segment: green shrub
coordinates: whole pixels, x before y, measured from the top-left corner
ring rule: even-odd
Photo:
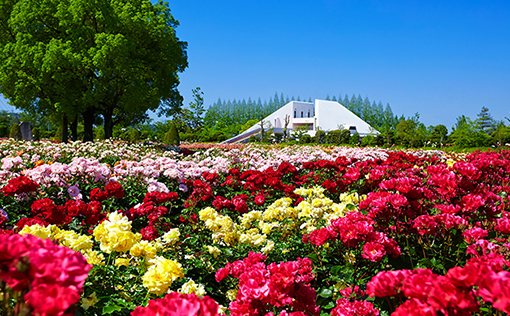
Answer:
[[[313,142],[313,141],[312,137],[308,134],[304,134],[304,136],[303,134],[299,140],[299,143],[302,144],[309,144]]]
[[[326,132],[322,130],[317,130],[315,135],[314,140],[316,144],[321,144],[325,143],[326,137]]]
[[[63,132],[63,127],[61,126],[59,126],[55,133],[53,137],[53,139],[60,141],[62,140]]]
[[[39,128],[35,127],[32,129],[33,141],[39,141],[40,139],[40,132]]]
[[[341,140],[342,130],[332,130],[328,132],[327,131],[326,139],[326,143],[330,144],[339,145],[341,144]]]
[[[129,142],[134,143],[139,141],[140,139],[141,134],[139,130],[137,129],[133,129],[130,131],[129,138]]]
[[[274,133],[274,140],[276,143],[280,143],[284,140],[283,139],[284,134],[282,133]]]
[[[358,146],[360,142],[360,137],[359,133],[355,132],[357,133],[355,133],[350,137],[349,144],[354,146]]]
[[[105,132],[103,126],[100,126],[96,128],[94,132],[94,135],[96,135],[96,139],[100,140],[104,140],[105,138]]]
[[[165,135],[163,142],[168,145],[173,145],[177,146],[180,144],[180,140],[179,135],[177,128],[174,124],[172,124],[169,129],[167,133]]]
[[[340,140],[340,144],[349,144],[351,139],[351,134],[350,130],[345,129],[341,131]]]
[[[22,138],[21,130],[19,125],[18,123],[14,123],[11,127],[9,135],[9,138],[12,138],[16,140],[21,140]]]

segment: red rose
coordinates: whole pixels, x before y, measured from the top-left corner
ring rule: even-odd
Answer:
[[[265,202],[265,195],[261,192],[259,192],[255,197],[254,203],[259,206],[262,206]]]
[[[101,201],[105,200],[108,196],[106,191],[102,191],[98,188],[94,188],[90,193],[90,199],[94,201]]]
[[[142,238],[145,240],[151,241],[159,237],[159,233],[155,227],[151,225],[145,227],[139,232],[142,234]]]
[[[9,180],[7,185],[1,189],[1,190],[5,196],[13,196],[17,194],[32,192],[36,191],[38,189],[39,185],[30,179],[24,176],[20,176]]]
[[[106,186],[105,190],[107,194],[108,197],[112,197],[112,196],[118,199],[120,199],[124,196],[125,192],[120,183],[119,183],[115,181],[110,181]]]

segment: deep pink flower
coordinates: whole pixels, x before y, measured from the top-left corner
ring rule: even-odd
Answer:
[[[415,298],[413,298],[406,301],[401,305],[397,307],[395,311],[390,315],[394,316],[437,316],[436,309],[424,302]]]
[[[214,300],[207,296],[200,298],[194,294],[183,294],[176,292],[171,292],[161,299],[150,300],[148,306],[144,307],[139,306],[130,314],[133,316],[153,316],[157,315],[164,316],[178,316],[182,315],[193,316],[214,316],[218,315],[218,305]]]
[[[488,236],[488,232],[481,228],[475,227],[464,231],[462,235],[467,243],[471,244],[472,243],[484,238]]]
[[[107,199],[108,196],[106,191],[103,191],[98,188],[94,188],[90,193],[90,200],[95,201],[102,201],[106,199]]]
[[[356,301],[352,302],[347,299],[340,299],[336,301],[337,305],[331,312],[331,316],[375,316],[379,315],[379,310],[376,309],[372,303],[365,301]]]
[[[261,192],[260,192],[255,196],[254,203],[259,206],[260,206],[264,204],[265,202],[265,195]]]
[[[382,258],[386,253],[384,246],[379,243],[373,242],[368,242],[363,246],[363,250],[362,257],[369,260],[373,262],[377,262],[381,260]]]
[[[40,284],[28,292],[24,297],[27,304],[31,306],[35,315],[61,315],[72,305],[79,301],[80,295],[75,289],[59,285],[60,284]]]
[[[157,229],[153,226],[152,225],[148,225],[141,229],[140,233],[142,234],[142,238],[145,240],[151,241],[159,237],[159,233]]]
[[[372,297],[380,297],[395,296],[400,293],[405,280],[411,274],[411,270],[398,270],[396,271],[384,271],[380,272],[375,276],[371,280],[367,285],[366,293]]]

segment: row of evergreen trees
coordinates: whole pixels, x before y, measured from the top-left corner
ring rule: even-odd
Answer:
[[[262,102],[259,97],[256,101],[250,98],[241,100],[219,100],[208,107],[204,119],[204,125],[224,131],[226,137],[233,136],[241,132],[285,105],[292,100],[301,101],[299,97],[297,99],[286,97],[281,94],[275,93],[274,97]],[[384,131],[395,128],[398,123],[403,117],[400,118],[394,115],[390,105],[384,106],[382,102],[370,101],[368,97],[363,99],[360,95],[357,96],[353,94],[351,98],[347,95],[343,98],[334,96],[330,99],[329,95],[324,99],[339,102],[355,114],[379,131]],[[310,97],[307,102],[313,102]]]

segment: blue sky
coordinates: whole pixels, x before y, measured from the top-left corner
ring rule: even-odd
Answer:
[[[475,120],[483,105],[488,107],[494,119],[503,120],[510,115],[510,1],[434,1],[296,0],[262,0],[254,1],[236,0],[174,0],[168,2],[174,16],[180,23],[176,31],[179,38],[187,42],[189,67],[180,75],[181,83],[179,89],[187,105],[191,100],[191,89],[198,86],[203,90],[206,106],[219,99],[268,99],[276,93],[303,99],[356,94],[377,102],[389,103],[395,114],[409,116],[417,112],[425,125],[445,124],[450,131],[458,116],[463,114]],[[0,109],[4,103],[0,99]]]

